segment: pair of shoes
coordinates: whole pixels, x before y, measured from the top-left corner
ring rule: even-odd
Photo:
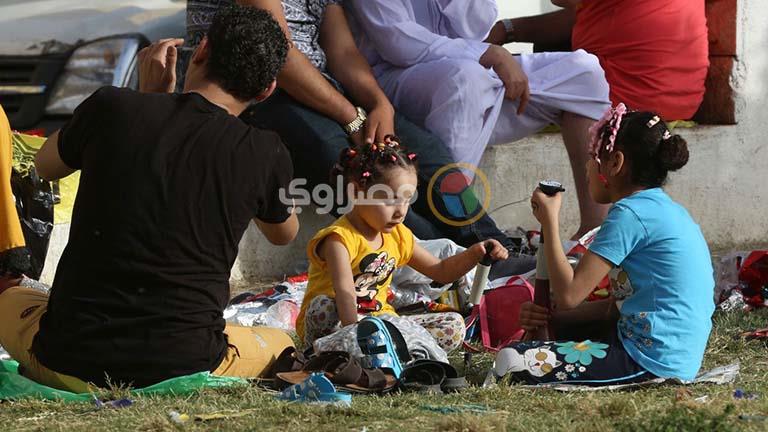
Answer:
[[[351,395],[343,392],[338,392],[332,382],[322,373],[312,373],[303,381],[287,388],[277,395],[278,399],[289,401],[339,405],[342,406],[351,406]]]
[[[295,384],[303,382],[315,374],[322,375],[333,384],[344,390],[357,393],[385,393],[395,388],[398,380],[391,374],[387,374],[381,369],[363,368],[360,363],[347,352],[343,351],[330,351],[321,353],[307,361],[299,371],[285,372],[276,373],[277,381],[289,384]]]

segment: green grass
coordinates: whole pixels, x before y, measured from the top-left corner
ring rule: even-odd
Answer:
[[[459,394],[435,396],[400,394],[381,397],[371,396],[354,396],[352,408],[344,409],[285,403],[275,400],[273,395],[256,387],[245,387],[205,392],[181,398],[137,398],[133,407],[119,410],[95,410],[92,404],[81,404],[26,401],[0,403],[0,431],[74,430],[127,431],[225,430],[230,431],[270,430],[283,431],[377,431],[381,430],[420,431],[535,431],[558,430],[581,431],[671,431],[736,430],[757,431],[768,430],[768,421],[754,417],[768,416],[768,359],[765,342],[735,339],[738,332],[766,326],[768,311],[717,313],[704,364],[706,369],[740,360],[743,369],[735,384],[718,386],[705,384],[688,387],[687,392],[678,386],[663,386],[633,391],[585,393],[560,393],[545,389],[531,390],[509,385],[491,389],[473,388]],[[246,416],[203,422],[189,422],[182,425],[172,423],[167,414],[172,410],[189,415],[248,411]],[[425,409],[425,405],[454,406],[463,404],[478,404],[489,408],[487,413],[438,413]],[[475,383],[481,380],[492,360],[490,355],[478,355],[467,374]],[[732,393],[737,388],[761,394],[758,400],[733,400]],[[709,395],[708,403],[699,403],[692,399]],[[749,420],[740,419],[740,415],[754,416]]]

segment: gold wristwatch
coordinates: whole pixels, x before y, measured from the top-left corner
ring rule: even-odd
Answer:
[[[356,107],[357,113],[357,117],[349,123],[342,126],[348,135],[352,135],[360,130],[364,124],[367,118],[367,114],[365,110],[360,107]]]

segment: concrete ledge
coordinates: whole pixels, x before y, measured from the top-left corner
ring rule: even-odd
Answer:
[[[667,189],[673,197],[687,207],[701,227],[712,248],[725,248],[740,244],[768,242],[768,211],[760,205],[760,198],[768,187],[768,172],[765,168],[766,148],[762,145],[752,152],[745,148],[739,126],[717,126],[675,131],[688,139],[691,156],[689,164],[680,171],[671,175]],[[559,134],[541,134],[514,143],[494,146],[486,152],[481,165],[491,184],[491,209],[528,197],[539,179],[553,178],[562,181],[567,189],[562,211],[563,233],[570,233],[576,229],[578,222],[578,209],[570,165]],[[333,219],[327,215],[320,216],[306,210],[300,215],[301,229],[297,240],[289,246],[279,247],[270,245],[251,224],[240,245],[240,253],[231,275],[233,280],[246,282],[265,277],[278,277],[295,272],[297,264],[306,260],[305,247],[308,241],[317,230],[331,223]],[[529,228],[537,226],[527,205],[522,204],[501,209],[493,215],[499,226],[505,228],[520,226]],[[69,225],[56,225],[50,246],[42,281],[52,282],[56,264],[66,243]]]

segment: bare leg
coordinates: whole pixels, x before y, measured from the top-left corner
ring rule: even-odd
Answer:
[[[592,229],[600,225],[606,216],[609,206],[597,203],[590,197],[585,167],[589,158],[588,151],[588,129],[593,124],[594,120],[567,112],[563,114],[561,125],[563,139],[570,161],[573,173],[579,206],[580,216],[580,226],[578,230],[570,239],[576,240]]]

